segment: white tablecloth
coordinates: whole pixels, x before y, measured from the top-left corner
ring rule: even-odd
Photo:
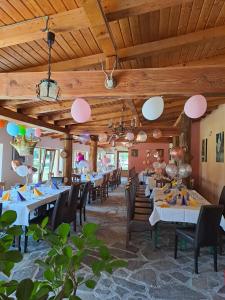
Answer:
[[[10,200],[2,202],[1,200],[0,200],[3,204],[3,212],[7,210],[12,210],[16,211],[17,215],[17,218],[14,224],[17,225],[21,225],[28,226],[29,224],[29,214],[37,208],[45,204],[51,203],[51,202],[56,200],[59,194],[64,191],[70,189],[70,186],[63,186],[58,189],[53,189],[49,187],[43,186],[42,186],[37,189],[43,193],[43,195],[38,197],[35,197],[33,193],[29,191],[30,192],[19,192],[25,197],[26,201],[18,201],[17,198],[17,191],[15,190],[11,190],[10,193]]]
[[[107,171],[100,173],[98,173],[98,174],[94,176],[90,176],[82,174],[81,177],[81,182],[85,183],[89,181],[91,181],[93,183],[94,187],[99,186],[101,185],[103,181],[103,176],[106,174],[111,173],[114,171],[112,170],[107,170]]]
[[[196,224],[199,216],[200,208],[203,205],[209,205],[210,203],[198,193],[197,192],[193,190],[189,191],[190,195],[192,195],[192,197],[198,201],[198,206],[192,207],[193,206],[173,205],[168,206],[170,207],[165,207],[163,208],[159,206],[163,203],[163,201],[159,201],[157,200],[165,199],[165,195],[161,189],[155,188],[152,194],[153,194],[154,208],[152,213],[149,219],[150,224],[153,225],[160,221],[176,222],[180,222]],[[225,222],[224,217],[222,217],[220,226],[225,230]]]
[[[145,182],[146,185],[145,194],[146,197],[150,196],[151,190],[153,190],[156,186],[156,181],[154,177],[155,176],[147,176]]]

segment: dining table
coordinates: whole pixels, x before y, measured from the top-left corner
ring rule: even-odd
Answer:
[[[149,218],[150,225],[156,227],[159,221],[174,223],[180,223],[197,224],[198,219],[201,206],[204,205],[210,205],[212,204],[208,201],[200,194],[195,190],[187,190],[187,191],[192,202],[189,203],[188,200],[185,204],[180,200],[173,204],[169,204],[168,200],[168,193],[166,193],[165,189],[161,188],[154,188],[150,197],[153,202],[153,210]],[[220,224],[221,228],[225,231],[225,220],[223,216],[222,216]],[[176,189],[171,189],[170,192],[173,197],[180,192]]]
[[[113,169],[109,169],[111,170],[107,170],[102,172],[90,174],[81,174],[81,183],[85,183],[89,181],[91,181],[91,183],[92,183],[94,187],[100,186],[103,182],[103,178],[105,174],[111,173],[115,170]]]
[[[70,189],[70,186],[59,186],[56,188],[46,185],[41,185],[37,188],[41,195],[35,195],[34,191],[34,187],[33,185],[27,186],[25,191],[20,191],[20,188],[16,187],[5,191],[0,199],[0,203],[2,203],[2,211],[12,210],[17,212],[17,218],[13,225],[29,226],[30,215],[34,210],[43,205],[51,203],[57,200],[59,194],[65,191]],[[9,193],[9,200],[3,200],[6,193]],[[20,196],[18,196],[18,191],[22,197],[22,201]]]

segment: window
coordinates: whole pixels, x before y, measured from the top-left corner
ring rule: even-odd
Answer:
[[[117,163],[118,167],[121,167],[123,171],[124,170],[128,170],[128,152],[123,152],[118,151],[118,161]]]
[[[115,153],[106,153],[106,157],[110,159],[110,161],[109,165],[116,166],[115,155]]]
[[[59,176],[63,175],[63,160],[60,155],[60,150],[39,148],[35,148],[34,150],[33,161],[33,166],[38,170],[33,176],[33,181],[36,182],[39,180],[45,181],[48,180],[49,176]]]

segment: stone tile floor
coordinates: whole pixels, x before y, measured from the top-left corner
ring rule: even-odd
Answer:
[[[131,246],[127,251],[124,244],[125,240],[126,212],[123,185],[110,195],[109,199],[102,204],[98,203],[89,205],[87,209],[87,218],[88,222],[100,223],[99,237],[105,241],[110,248],[112,255],[119,258],[127,259],[128,263],[128,267],[115,271],[113,276],[103,273],[97,285],[93,291],[83,286],[79,287],[78,294],[83,300],[97,300],[104,299],[120,300],[165,299],[170,300],[181,299],[186,300],[197,299],[195,300],[208,299],[220,300],[225,299],[224,273],[225,267],[225,256],[218,256],[218,273],[213,272],[213,259],[208,249],[202,250],[199,260],[199,275],[193,274],[193,251],[187,250],[178,252],[179,257],[176,261],[173,257],[174,226],[165,223],[160,226],[160,230],[159,249],[154,250],[152,241],[148,233],[137,234],[133,234]],[[27,277],[34,278],[41,278],[42,273],[34,263],[35,259],[44,257],[47,250],[47,245],[43,242],[36,243],[29,240],[29,253],[25,254],[23,262],[17,265],[13,271],[12,278],[17,279],[22,279]],[[89,276],[90,272],[89,265],[93,258],[90,256],[85,263],[84,267],[80,272],[85,276]]]

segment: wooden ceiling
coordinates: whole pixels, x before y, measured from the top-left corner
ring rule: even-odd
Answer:
[[[9,74],[0,77],[0,115],[57,132],[77,134],[88,132],[95,134],[108,131],[107,125],[109,120],[119,121],[123,104],[125,103],[124,119],[129,124],[131,117],[135,115],[142,128],[149,132],[154,128],[162,128],[164,138],[176,135],[177,131],[174,125],[182,111],[186,99],[194,93],[205,93],[208,103],[207,114],[225,102],[225,86],[221,76],[224,70],[206,68],[211,65],[223,66],[225,61],[225,0],[77,0],[0,0],[0,72]],[[46,73],[38,74],[47,70],[48,50],[46,43],[46,24],[48,29],[56,33],[56,39],[52,53],[52,69],[58,73],[53,73],[62,88],[62,100],[58,103],[52,103],[36,100],[34,83],[38,84],[38,78],[44,78]],[[151,95],[164,95],[165,107],[163,115],[156,122],[149,122],[142,117],[141,108],[144,102]],[[76,124],[69,114],[73,96],[85,96],[92,109],[92,119],[84,124]],[[104,74],[100,70],[102,61],[106,69],[112,69],[117,56],[119,71],[115,72],[119,85],[117,89],[100,92],[94,79],[98,77],[104,90]],[[149,90],[143,88],[137,83],[148,78],[149,82]],[[66,94],[65,88],[71,77],[74,81],[70,85],[70,93]],[[167,86],[160,84],[167,79]],[[135,69],[147,69],[143,73]],[[9,88],[13,90],[13,95],[9,94]],[[208,74],[212,74],[208,83]],[[23,81],[23,88],[18,84]],[[191,67],[197,65],[197,69]],[[7,79],[8,83],[3,82]]]

